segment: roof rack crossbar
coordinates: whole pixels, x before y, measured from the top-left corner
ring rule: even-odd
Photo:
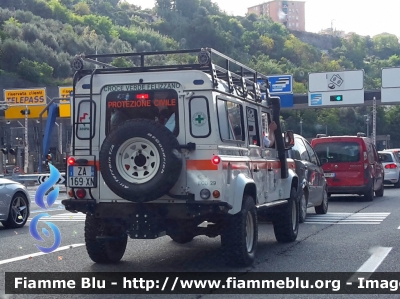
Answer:
[[[148,72],[163,71],[190,70],[197,70],[202,71],[210,75],[213,81],[214,87],[218,86],[218,79],[226,81],[229,87],[229,91],[233,93],[233,89],[240,90],[241,95],[246,96],[252,90],[252,96],[257,102],[260,97],[260,90],[268,93],[268,77],[221,53],[211,48],[203,48],[199,49],[164,51],[158,51],[135,53],[103,54],[83,55],[77,55],[72,65],[75,71],[85,74],[88,71],[83,69],[83,61],[87,61],[91,63],[101,65],[103,68],[96,69],[96,74]],[[157,55],[163,55],[167,58],[167,55],[184,54],[193,54],[197,52],[197,61],[194,63],[174,65],[146,65],[146,57]],[[115,58],[117,57],[127,57],[140,58],[140,66],[124,67],[117,67],[97,60],[100,58]],[[259,86],[259,81],[265,81],[265,84]]]

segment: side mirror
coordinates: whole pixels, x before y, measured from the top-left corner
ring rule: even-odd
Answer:
[[[322,158],[320,159],[321,165],[328,163],[328,159],[324,158]]]
[[[284,133],[284,140],[285,148],[286,150],[291,149],[294,145],[294,132],[290,130],[289,130]]]

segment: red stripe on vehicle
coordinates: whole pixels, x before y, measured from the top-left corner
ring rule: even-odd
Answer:
[[[218,170],[218,165],[213,164],[211,160],[211,159],[209,160],[187,160],[186,163],[186,170]]]

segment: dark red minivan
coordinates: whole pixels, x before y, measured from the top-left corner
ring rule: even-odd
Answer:
[[[370,138],[364,137],[360,133],[355,136],[334,136],[314,138],[311,142],[311,144],[317,154],[322,166],[328,185],[328,197],[332,194],[353,194],[364,195],[365,200],[372,201],[374,196],[382,197],[384,193],[384,168],[378,156],[375,146]]]

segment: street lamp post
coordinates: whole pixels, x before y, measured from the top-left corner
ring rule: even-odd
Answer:
[[[24,159],[24,173],[28,173],[29,167],[29,147],[28,128],[28,117],[29,113],[28,106],[26,106],[25,109],[25,131],[25,143],[24,154],[25,152]]]
[[[370,118],[369,114],[365,115],[364,116],[367,127],[367,137],[369,137],[369,126]]]
[[[300,135],[302,136],[303,135],[302,132],[302,127],[303,121],[301,117],[300,119]]]

